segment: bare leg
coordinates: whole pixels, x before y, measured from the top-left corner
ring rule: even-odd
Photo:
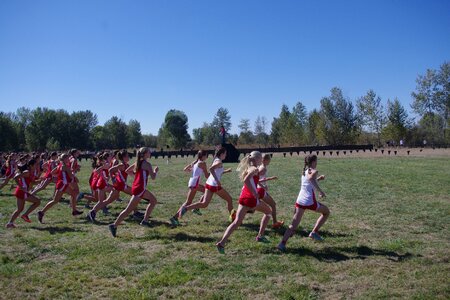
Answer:
[[[317,233],[321,227],[326,221],[328,218],[330,214],[330,212],[327,206],[321,204],[321,205],[316,211],[320,213],[321,213],[321,215],[317,220],[312,232],[313,232]]]
[[[258,235],[258,237],[264,236],[265,230],[270,219],[271,213],[271,209],[266,203],[261,201],[255,208],[255,210],[262,212],[264,215],[261,220],[260,227]]]
[[[149,201],[149,203],[146,209],[146,210],[143,221],[147,223],[150,216],[152,211],[156,205],[157,204],[157,200],[153,194],[147,190],[144,193],[143,198]]]
[[[273,224],[277,222],[276,209],[276,204],[272,197],[268,194],[266,194],[266,195],[262,200],[269,205],[272,211]]]
[[[9,221],[10,224],[14,223],[14,222],[23,210],[24,209],[25,201],[24,199],[16,198],[17,200],[17,208],[13,213]]]
[[[135,209],[141,200],[141,198],[137,196],[133,195],[130,200],[126,208],[121,212],[116,220],[113,224],[116,227],[121,224],[126,217]]]
[[[26,200],[32,202],[32,204],[23,215],[26,216],[30,216],[28,215],[36,209],[40,205],[41,201],[41,200],[30,194]]]
[[[242,224],[243,219],[244,219],[247,212],[250,208],[247,207],[239,204],[235,220],[227,227],[222,238],[217,244],[219,246],[224,247],[224,245],[228,239],[231,234]]]
[[[295,213],[293,217],[292,223],[288,228],[285,233],[281,242],[281,243],[286,244],[288,240],[294,233],[300,223],[302,217],[305,211],[304,209],[300,208],[296,208],[295,211]]]
[[[230,214],[233,209],[233,205],[232,198],[228,192],[224,189],[222,188],[221,190],[217,192],[217,195],[221,197],[221,198],[227,202],[227,208]]]

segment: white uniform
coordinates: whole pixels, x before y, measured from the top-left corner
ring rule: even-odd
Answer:
[[[206,184],[208,184],[210,186],[218,187],[219,185],[217,181],[215,179],[212,174],[210,174],[206,182]],[[218,168],[217,167],[214,171],[219,182],[224,171],[223,165],[222,167]],[[217,162],[217,161],[220,162],[222,161],[218,158],[215,158],[213,162],[213,164]]]
[[[306,169],[308,170],[305,170],[301,178],[301,188],[296,201],[297,204],[303,206],[311,206],[317,203],[315,199],[314,191],[314,187],[310,179],[308,179],[307,172],[311,169]]]
[[[204,170],[197,165],[202,161],[198,160],[194,165],[192,171],[192,176],[189,180],[188,187],[191,188],[195,188],[199,185],[201,176],[204,174]]]

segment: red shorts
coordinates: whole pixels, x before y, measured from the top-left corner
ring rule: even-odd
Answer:
[[[297,208],[301,208],[307,210],[311,210],[316,211],[319,207],[320,209],[321,204],[320,203],[316,201],[315,195],[313,192],[313,204],[308,206],[298,204],[296,201],[295,206]]]
[[[239,204],[243,205],[244,206],[252,208],[257,206],[259,203],[259,201],[257,199],[253,198],[239,198]]]
[[[264,188],[260,187],[261,188],[257,188],[258,197],[261,199],[265,197],[267,194]]]
[[[147,189],[143,187],[139,187],[133,188],[132,186],[132,195],[140,197],[143,195],[146,190]]]
[[[61,181],[58,181],[56,184],[56,189],[59,191],[65,192],[67,188],[69,185],[69,183],[65,184]]]
[[[118,191],[123,191],[126,187],[127,185],[126,184],[122,182],[116,181],[113,185],[114,189]]]
[[[18,188],[16,188],[16,190],[14,194],[17,198],[22,199],[26,199],[28,197],[28,193]]]
[[[187,186],[191,189],[195,189],[199,186],[200,178],[199,176],[195,182],[191,182],[191,179],[189,182],[189,186]]]
[[[205,188],[211,191],[212,192],[217,192],[223,189],[222,188],[221,186],[212,186],[208,184],[205,184]]]

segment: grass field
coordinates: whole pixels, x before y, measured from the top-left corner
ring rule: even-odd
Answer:
[[[57,299],[61,298],[130,299],[174,298],[249,299],[381,298],[450,299],[450,267],[449,260],[450,238],[450,158],[438,157],[319,158],[318,170],[327,177],[321,184],[328,197],[324,201],[333,213],[321,232],[325,240],[322,244],[306,238],[318,215],[311,212],[306,213],[296,236],[289,241],[287,252],[283,254],[274,249],[286,229],[266,231],[271,244],[260,244],[255,241],[261,214],[248,215],[243,225],[231,237],[224,256],[218,253],[214,245],[228,225],[225,201],[215,196],[209,208],[200,216],[189,213],[182,219],[180,227],[172,228],[167,221],[185,199],[189,174],[180,171],[188,160],[184,158],[173,159],[168,166],[163,159],[151,160],[152,164],[160,166],[160,172],[156,180],[148,184],[160,203],[152,214],[153,228],[142,228],[136,220],[129,219],[119,229],[117,238],[112,238],[106,225],[111,222],[127,202],[115,202],[111,208],[112,216],[98,215],[99,224],[93,225],[81,217],[73,218],[67,203],[61,203],[47,213],[44,224],[39,224],[35,215],[31,216],[33,223],[27,224],[18,219],[18,229],[6,230],[4,226],[15,207],[15,199],[6,189],[0,197],[0,288],[0,299]],[[270,191],[278,205],[279,217],[289,225],[293,212],[293,205],[299,190],[299,172],[302,156],[285,157],[275,156],[269,168],[270,175],[277,175],[281,179],[270,182]],[[237,172],[223,176],[222,184],[236,200],[242,185],[238,179]],[[82,191],[88,191],[87,179],[91,168],[84,161],[80,178]],[[53,191],[53,185],[39,194],[46,204]],[[235,170],[237,164],[227,164]]]

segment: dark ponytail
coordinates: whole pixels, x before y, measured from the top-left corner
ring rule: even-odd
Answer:
[[[306,156],[304,160],[304,164],[303,173],[309,168],[310,168],[312,163],[315,161],[317,161],[317,156],[314,154],[310,154]]]

